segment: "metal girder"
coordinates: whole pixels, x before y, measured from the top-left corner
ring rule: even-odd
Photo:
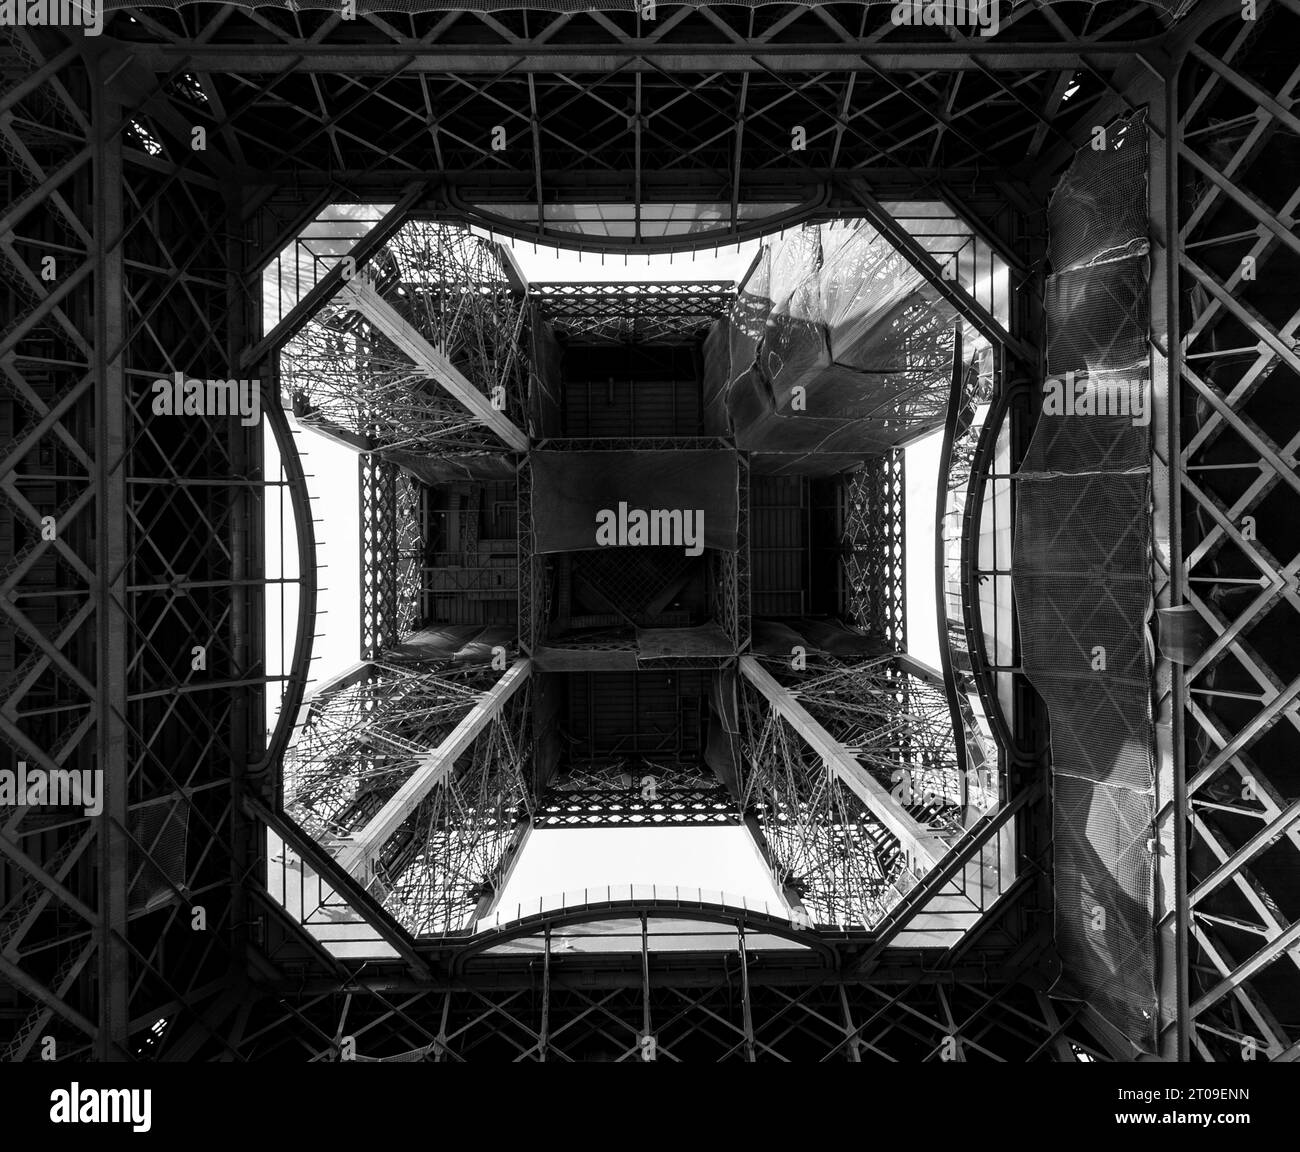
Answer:
[[[530,985],[506,980],[457,980],[426,989],[361,981],[351,985],[347,1019],[361,1059],[379,1060],[641,1061],[646,1058],[642,1036],[653,1035],[655,1059],[671,1062],[915,1062],[965,1060],[1024,1062],[1107,1058],[1103,1042],[1086,1028],[1078,1008],[1061,1012],[1032,988],[1012,982],[940,984],[918,978],[871,984],[831,975],[810,983],[773,976],[768,953],[753,951],[748,931],[734,933],[728,950],[694,958],[701,969],[677,982],[653,953],[632,952],[619,982],[583,979],[564,950],[562,929],[539,933],[540,973]],[[334,1040],[344,993],[295,987],[278,990],[256,1003],[240,1054],[246,1059],[267,1059],[290,1050],[287,1024],[299,1012],[315,1023],[312,1059],[338,1059]],[[721,963],[730,964],[732,983],[722,977]]]
[[[456,762],[526,680],[531,672],[531,660],[522,656],[506,671],[492,688],[480,698],[446,738],[423,758],[415,772],[360,831],[355,838],[339,855],[340,866],[350,873],[363,872],[363,881],[368,880],[375,855],[429,792],[440,784],[454,768]]]
[[[103,423],[99,447],[99,506],[100,555],[96,556],[98,613],[100,626],[98,746],[96,750],[105,803],[100,825],[100,916],[99,975],[101,994],[97,1056],[102,1061],[127,1057],[129,963],[125,944],[128,894],[128,781],[126,732],[127,686],[123,671],[127,663],[126,572],[126,435],[124,349],[127,322],[123,287],[124,260],[121,246],[111,242],[122,233],[125,200],[120,107],[101,81],[95,84],[95,210],[94,231],[97,247],[95,366],[97,408]]]
[[[1292,4],[1262,5],[1258,20],[1211,27],[1191,46],[1170,96],[1167,130],[1169,294],[1171,607],[1191,616],[1201,634],[1172,672],[1171,688],[1181,810],[1177,858],[1178,900],[1164,909],[1160,930],[1176,939],[1182,954],[1181,1013],[1168,1029],[1191,1054],[1206,1059],[1287,1059],[1296,1046],[1297,926],[1288,919],[1300,849],[1293,784],[1283,765],[1300,740],[1300,683],[1290,656],[1272,637],[1294,633],[1300,613],[1300,543],[1293,533],[1300,502],[1295,466],[1300,434],[1293,407],[1277,403],[1278,388],[1292,388],[1300,364],[1293,347],[1300,330],[1300,293],[1288,268],[1297,255],[1293,221],[1300,204],[1295,164],[1297,119],[1289,109],[1300,89],[1300,66],[1275,67],[1272,46],[1292,33],[1300,17]]]
[[[1000,71],[1054,70],[1081,66],[1085,59],[1121,60],[1139,51],[1159,49],[1159,41],[1054,48],[1045,44],[1016,46],[978,40],[947,52],[931,44],[887,51],[851,46],[773,52],[740,47],[729,51],[712,46],[693,48],[681,44],[651,52],[633,45],[624,50],[558,48],[527,50],[446,47],[435,50],[411,46],[408,70],[414,73],[443,74],[460,70],[469,73],[547,73],[556,71],[606,73],[625,67],[645,72],[660,68],[669,72],[762,73],[775,64],[802,72],[900,72],[936,70],[977,71],[980,66]],[[185,61],[208,73],[245,70],[273,74],[292,64],[300,71],[367,75],[391,73],[394,48],[323,47],[297,43],[278,46],[180,43],[174,46],[151,44],[131,48],[144,67],[160,72]]]
[[[914,819],[881,784],[862,767],[851,750],[832,738],[795,698],[793,694],[773,678],[753,656],[745,655],[739,659],[740,670],[824,761],[828,768],[853,791],[879,821],[895,836],[918,867],[925,871],[939,862],[947,852],[947,846],[941,837],[931,832]]]
[[[226,198],[195,158],[148,155],[124,85],[105,83],[109,57],[92,59],[23,28],[3,33],[6,74],[29,77],[3,93],[6,200],[17,206],[0,235],[0,271],[6,318],[0,346],[8,421],[0,480],[7,527],[52,511],[56,539],[26,538],[3,576],[10,637],[3,672],[9,686],[0,726],[7,748],[39,764],[103,772],[105,808],[98,821],[65,812],[54,826],[40,812],[6,812],[3,838],[32,869],[4,870],[14,918],[4,929],[5,956],[61,1007],[43,998],[4,1040],[6,1055],[23,1059],[45,1038],[57,1040],[59,1058],[130,1059],[154,1043],[153,1025],[200,1017],[214,977],[230,973],[232,920],[247,866],[231,817],[233,782],[261,735],[260,695],[269,679],[249,651],[249,602],[261,582],[248,579],[245,533],[258,531],[248,502],[263,485],[254,433],[225,421],[152,416],[140,384],[178,369],[228,377],[250,302],[238,287],[243,269]],[[77,891],[93,921],[40,915],[66,891]],[[213,929],[192,931],[190,904],[202,904]],[[75,1018],[94,1022],[92,1048],[83,1029],[66,1027]],[[191,666],[195,643],[205,649],[206,669]]]
[[[197,172],[175,147],[177,94],[136,93],[140,125],[123,145],[108,107],[131,92],[90,98],[76,48],[35,53],[23,78],[0,95],[6,157],[28,175],[3,223],[10,323],[0,334],[1,372],[26,417],[0,479],[15,509],[37,509],[26,487],[38,449],[88,477],[90,494],[65,492],[56,509],[60,540],[20,553],[5,574],[6,621],[23,640],[0,728],[17,754],[88,766],[119,749],[133,800],[178,798],[203,840],[181,876],[166,870],[170,894],[202,892],[211,917],[226,917],[221,885],[257,866],[260,847],[232,839],[229,767],[257,733],[260,675],[240,658],[256,616],[241,620],[237,584],[253,559],[219,555],[240,539],[233,485],[257,485],[256,444],[229,445],[225,428],[162,429],[125,404],[133,378],[230,355],[229,304],[247,310],[262,250],[232,279],[224,236],[231,224],[213,174],[355,191],[391,188],[394,172],[454,171],[509,196],[517,173],[479,147],[462,147],[429,115],[458,86],[468,102],[484,99],[491,73],[530,74],[539,88],[522,175],[552,192],[557,186],[539,151],[568,146],[547,119],[547,73],[640,74],[643,118],[657,111],[648,83],[667,70],[748,80],[720,160],[710,155],[712,126],[684,134],[680,189],[723,186],[733,202],[808,173],[763,164],[762,83],[776,67],[839,113],[815,128],[838,151],[828,167],[858,166],[874,177],[894,157],[889,186],[921,190],[946,173],[960,131],[975,172],[999,146],[969,126],[999,101],[1042,108],[1047,119],[1007,129],[1004,150],[1084,124],[1061,99],[1068,74],[1113,79],[1122,59],[1161,62],[1167,41],[1134,34],[1122,21],[1100,38],[958,39],[950,46],[841,34],[820,15],[793,13],[766,37],[671,43],[651,33],[580,42],[562,33],[572,13],[504,46],[495,31],[451,47],[427,30],[407,36],[379,16],[367,22],[389,40],[366,49],[337,44],[303,12],[303,37],[228,10],[199,36],[174,35],[147,11],[128,50],[160,77],[194,69],[208,100],[192,110],[220,144]],[[1174,523],[1180,497],[1191,512],[1169,603],[1189,605],[1218,636],[1197,662],[1174,672],[1174,740],[1187,739],[1185,793],[1165,808],[1166,826],[1185,820],[1190,859],[1164,871],[1192,888],[1194,1051],[1223,1058],[1249,1038],[1278,1060],[1300,1052],[1283,989],[1295,966],[1294,933],[1276,895],[1298,848],[1293,793],[1277,771],[1297,727],[1295,671],[1268,641],[1296,615],[1295,560],[1270,527],[1290,518],[1297,436],[1259,414],[1281,371],[1295,369],[1296,310],[1283,281],[1265,307],[1210,251],[1252,254],[1261,269],[1290,250],[1295,198],[1261,191],[1269,149],[1293,131],[1294,81],[1257,64],[1263,34],[1202,44],[1187,65],[1196,82],[1180,107],[1187,131],[1170,146],[1188,202],[1175,222],[1178,187],[1169,199],[1170,308],[1195,300],[1185,331],[1171,325],[1169,359],[1200,430],[1171,446]],[[986,1056],[1071,1059],[1074,1044],[1104,1054],[1041,999],[1001,985],[980,993],[977,970],[947,969],[955,991],[839,984],[825,998],[808,977],[771,992],[749,951],[742,1005],[723,1004],[716,988],[667,993],[664,973],[628,973],[633,992],[592,992],[548,950],[544,1025],[524,989],[437,988],[426,973],[407,997],[374,996],[358,1020],[374,1053],[409,1051],[411,1029],[431,1058],[459,1060],[516,1045],[519,1058],[582,1059],[582,1045],[618,1039],[629,1053],[646,1017],[724,1059],[822,1054],[837,1058],[930,1058],[954,1029]],[[20,814],[4,813],[5,843],[20,848],[12,922],[3,931],[5,974],[36,1010],[17,1030],[23,1053],[49,1028],[85,1047],[104,1020],[103,1044],[127,1055],[153,1021],[174,1029],[186,1053],[202,1054],[230,1004],[209,1003],[212,969],[228,970],[224,928],[195,947],[180,903],[162,912],[157,942],[134,941],[118,893],[85,882],[94,868],[141,873],[131,807],[119,806],[115,825],[61,832],[52,851]],[[340,1016],[332,994],[315,1003],[290,980],[288,1008],[249,999],[230,1035],[240,1056],[326,1045]],[[858,90],[876,72],[888,72],[943,113],[910,123],[871,152],[851,154],[879,114]],[[165,635],[189,636],[216,619],[226,666],[206,684],[179,672]],[[634,129],[642,167],[567,173],[574,189],[593,176],[657,191],[653,125]],[[1231,89],[1260,110],[1245,137],[1204,122]],[[52,563],[78,607],[47,625],[32,608]],[[24,137],[36,127],[76,144],[52,163]],[[264,113],[278,102],[283,115],[311,123],[312,141],[290,140]],[[397,137],[422,134],[430,154],[461,149],[450,165],[403,153]],[[314,106],[293,71],[342,77]],[[1214,221],[1230,207],[1247,216],[1244,241],[1216,234]],[[382,142],[364,132],[367,99],[393,120]],[[990,68],[1004,80],[964,105],[961,88]],[[1244,354],[1213,335],[1233,323],[1259,341]],[[61,276],[52,286],[32,274],[35,256],[57,253]],[[334,992],[350,977],[312,958],[307,970]],[[825,69],[854,78],[832,94],[806,78]],[[268,176],[257,148],[286,152],[284,166]],[[1216,471],[1244,464],[1245,484],[1225,485]],[[118,191],[88,182],[110,172],[121,158]],[[1259,586],[1243,599],[1229,582],[1257,575]],[[53,334],[64,346],[47,360],[35,345]],[[574,139],[574,156],[599,156],[601,145]],[[190,468],[232,481],[190,484]],[[171,557],[150,554],[159,538],[176,541]],[[932,70],[962,75],[962,87],[928,77]],[[1104,108],[1106,83],[1080,109]],[[75,539],[82,517],[95,521],[93,535]],[[93,921],[62,899],[76,891]],[[827,29],[810,38],[804,16]],[[40,380],[34,363],[62,376]]]
[[[527,435],[512,422],[448,360],[441,354],[370,285],[356,280],[344,283],[342,292],[377,328],[434,381],[456,398],[478,422],[488,427],[509,447],[516,451],[525,451],[529,445]]]

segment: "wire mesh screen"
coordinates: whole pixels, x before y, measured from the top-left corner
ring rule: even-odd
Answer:
[[[1047,279],[1048,378],[1043,383],[1042,412],[1021,471],[1013,568],[1026,675],[1046,702],[1050,718],[1054,837],[1055,932],[1062,963],[1060,994],[1083,998],[1136,1045],[1152,1051],[1155,1041],[1154,872],[1149,847],[1154,818],[1153,738],[1146,620],[1150,609],[1150,391],[1146,216],[1147,138],[1142,114],[1107,127],[1103,149],[1083,149],[1053,196],[1048,216],[1053,273]]]
[[[1092,267],[1070,269],[1049,278],[1047,303],[1048,329],[1048,372],[1054,374],[1068,371],[1096,373],[1127,368],[1145,362],[1147,352],[1146,298],[1148,274],[1145,258],[1128,258]]]
[[[139,912],[153,907],[157,901],[170,901],[176,889],[186,884],[189,803],[169,798],[164,800],[143,805],[134,811],[131,818],[130,883],[127,898],[128,912]]]

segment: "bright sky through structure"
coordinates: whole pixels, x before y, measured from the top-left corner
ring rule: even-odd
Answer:
[[[499,903],[500,909],[564,891],[621,883],[651,884],[722,890],[729,895],[782,907],[781,899],[744,828],[549,829],[533,833]],[[361,582],[360,576],[358,458],[352,451],[302,427],[296,437],[317,522],[320,588],[309,692],[359,659]],[[526,242],[508,243],[526,279],[533,282],[603,282],[742,281],[760,245],[758,240],[694,254],[607,256],[536,246]],[[911,654],[934,667],[939,667],[934,589],[934,499],[941,434],[936,433],[906,448],[907,629]],[[281,628],[285,630],[284,661],[290,660],[296,612],[292,586],[286,586],[283,618],[278,597],[268,590],[266,618],[268,673],[280,673]],[[282,559],[286,576],[296,572],[293,529],[287,521],[282,558],[278,520],[267,508],[267,575],[275,575]],[[271,431],[264,423],[267,476],[279,475],[279,457]],[[268,699],[268,729],[274,727],[278,696]]]
[[[937,472],[943,437],[941,428],[904,447],[905,511],[904,537],[906,553],[905,576],[907,649],[910,655],[937,670],[941,668],[935,582],[935,561]]]
[[[298,425],[291,413],[285,412],[290,426],[299,432],[294,438],[306,477],[315,522],[319,586],[308,692],[358,661],[360,646],[360,580],[358,455],[351,450]],[[266,627],[268,674],[280,674],[291,659],[297,611],[297,585],[285,584],[283,613],[274,586],[267,590]],[[266,575],[297,575],[296,540],[286,497],[283,539],[276,504],[269,501],[266,516]],[[269,424],[263,421],[265,469],[269,478],[280,476],[280,454]],[[267,704],[267,727],[273,729],[278,713],[278,695],[272,693]],[[281,641],[281,620],[285,634]]]
[[[511,251],[526,279],[531,282],[593,283],[699,281],[742,281],[761,245],[757,239],[701,251],[665,254],[617,254],[585,253],[494,236]],[[473,228],[478,235],[489,235],[485,230]]]
[[[545,829],[532,833],[497,905],[503,919],[512,915],[511,909],[550,895],[612,885],[638,884],[723,891],[730,898],[769,903],[774,913],[784,915],[785,907],[747,831],[741,827],[673,828],[633,828]]]

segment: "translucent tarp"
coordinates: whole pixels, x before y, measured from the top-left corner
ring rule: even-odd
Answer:
[[[716,326],[706,343],[704,392],[709,419],[716,422],[721,409],[740,449],[785,460],[754,459],[757,470],[824,474],[855,465],[865,453],[880,451],[942,421],[946,403],[955,312],[908,262],[869,225],[859,220],[802,227],[767,245],[743,286],[730,316]]]
[[[1155,868],[1148,844],[1156,815],[1148,616],[1151,609],[1151,488],[1149,420],[1081,407],[1062,413],[1049,412],[1045,405],[1018,477],[1013,577],[1025,675],[1046,704],[1050,719],[1056,943],[1062,960],[1059,994],[1084,1000],[1136,1045],[1153,1052],[1156,1038]],[[1082,149],[1053,196],[1049,211],[1050,252],[1069,267],[1054,266],[1045,293],[1049,373],[1122,369],[1146,388],[1149,384],[1149,305],[1145,212],[1147,171],[1144,113],[1110,128],[1112,145],[1103,152]],[[1097,907],[1105,910],[1104,925],[1094,917]]]

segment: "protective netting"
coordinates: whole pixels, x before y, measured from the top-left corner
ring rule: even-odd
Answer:
[[[1061,987],[1062,992],[1083,990],[1092,1006],[1136,1043],[1149,1050],[1155,1032],[1151,907],[1152,863],[1147,847],[1151,817],[1150,795],[1055,772],[1053,780],[1053,834],[1056,865],[1054,883],[1058,943],[1064,968],[1063,981],[1078,982],[1079,988]],[[1083,930],[1067,934],[1060,930],[1063,919],[1083,924]]]
[[[1148,337],[1145,324],[1148,271],[1144,252],[1113,262],[1061,272],[1048,278],[1046,309],[1048,320],[1048,373],[1055,374],[1070,371],[1094,373],[1126,369],[1146,362]]]
[[[1048,250],[1051,267],[1057,273],[1146,251],[1147,208],[1144,196],[1121,197],[1116,190],[1146,187],[1147,157],[1144,120],[1136,118],[1132,121],[1121,121],[1105,129],[1104,148],[1088,148],[1077,153],[1068,178],[1054,192]],[[1126,138],[1133,132],[1132,145]]]
[[[169,902],[186,880],[186,861],[188,838],[189,804],[169,799],[142,804],[132,812],[131,823],[132,845],[129,854],[130,884],[127,895],[128,912],[137,912],[152,908],[159,902]]]
[[[705,343],[704,382],[706,419],[720,425],[720,410],[739,448],[755,454],[751,464],[759,470],[825,475],[859,464],[864,454],[883,451],[921,428],[942,420],[946,404],[955,313],[923,276],[866,222],[846,221],[802,227],[768,243],[742,287],[729,318],[716,324]]]
[[[1156,1024],[1153,861],[1148,848],[1154,821],[1153,738],[1146,622],[1150,612],[1150,415],[1146,211],[1147,139],[1141,114],[1107,128],[1104,149],[1083,149],[1053,196],[1048,216],[1053,272],[1047,279],[1046,306],[1048,378],[1043,383],[1043,409],[1019,477],[1013,575],[1026,676],[1046,702],[1050,718],[1054,833],[1055,930],[1062,963],[1061,994],[1084,998],[1139,1048],[1153,1050]]]

